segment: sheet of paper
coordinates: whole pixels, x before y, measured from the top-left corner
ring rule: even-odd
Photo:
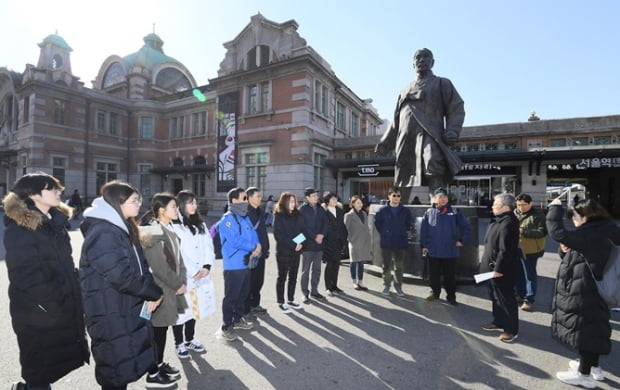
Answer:
[[[494,272],[487,272],[485,273],[475,274],[474,277],[476,283],[480,283],[487,280],[492,279],[493,277]]]
[[[293,240],[296,244],[300,244],[304,242],[306,239],[305,235],[302,232],[295,237],[294,236]]]

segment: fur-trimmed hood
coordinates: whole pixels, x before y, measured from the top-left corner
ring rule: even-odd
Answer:
[[[158,222],[154,221],[149,225],[139,226],[140,237],[140,241],[144,248],[149,248],[155,245],[156,243],[164,240],[164,236],[165,234],[162,227]]]
[[[19,196],[13,192],[9,192],[2,200],[6,216],[14,221],[17,225],[34,231],[42,224],[44,216],[38,209],[28,207],[25,201],[19,198]],[[50,213],[55,210],[70,219],[73,213],[73,209],[61,202],[59,206],[50,209]]]

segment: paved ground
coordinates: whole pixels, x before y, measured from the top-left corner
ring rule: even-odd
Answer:
[[[197,323],[197,336],[207,347],[207,353],[180,362],[174,353],[170,334],[165,358],[183,372],[178,384],[179,389],[384,389],[560,389],[571,388],[554,379],[555,371],[567,369],[567,362],[576,354],[551,338],[549,308],[558,259],[554,252],[549,252],[539,261],[540,289],[535,313],[520,312],[520,337],[514,344],[504,344],[497,339],[497,334],[484,333],[478,326],[489,321],[491,304],[487,297],[486,288],[471,285],[459,287],[457,295],[460,305],[455,308],[442,302],[428,303],[423,299],[428,293],[428,287],[416,283],[404,285],[405,298],[381,296],[381,278],[371,274],[364,276],[369,292],[358,292],[351,288],[346,264],[340,268],[340,285],[347,295],[331,298],[325,303],[314,303],[289,315],[278,312],[275,300],[275,257],[269,257],[262,304],[270,311],[252,331],[241,331],[240,340],[228,344],[213,337],[222,319],[219,312]],[[6,293],[0,299],[0,332],[4,341],[0,356],[0,388],[9,388],[11,382],[20,378],[16,340],[11,328]],[[613,353],[601,359],[601,364],[609,378],[600,384],[603,389],[620,389],[620,313],[613,313]],[[84,366],[54,384],[56,390],[97,389],[92,366]],[[222,273],[219,261],[214,270],[219,302],[222,296]],[[8,286],[4,261],[0,261],[0,291],[6,291]],[[75,253],[79,253],[82,238],[75,230],[71,235]],[[144,389],[144,379],[128,387],[131,389]]]

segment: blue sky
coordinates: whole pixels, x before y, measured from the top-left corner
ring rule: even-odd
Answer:
[[[206,0],[116,0],[100,1],[66,0],[55,1],[31,0],[7,2],[2,6],[4,17],[0,29],[0,65],[22,72],[26,63],[37,64],[40,41],[55,30],[73,47],[72,58],[73,73],[89,86],[106,57],[113,54],[124,56],[138,50],[143,45],[142,38],[153,30],[164,40],[164,51],[186,65],[200,85],[215,77],[225,52],[222,44],[233,39],[250,21],[250,17],[259,11],[268,19],[279,22],[295,19],[299,25],[298,33],[330,63],[337,76],[362,98],[372,98],[382,118],[391,118],[398,92],[416,76],[411,66],[413,53],[424,46],[435,52],[435,74],[450,78],[465,101],[466,115],[465,126],[525,121],[534,109],[541,119],[552,119],[619,114],[620,69],[620,1],[565,1],[525,0],[508,2],[485,0],[449,1],[416,1],[315,0],[311,1],[249,0],[214,1]]]

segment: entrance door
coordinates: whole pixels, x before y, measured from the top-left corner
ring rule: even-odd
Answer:
[[[172,179],[172,193],[175,194],[176,194],[183,190],[183,179],[179,178],[178,179],[174,178],[176,179]]]

